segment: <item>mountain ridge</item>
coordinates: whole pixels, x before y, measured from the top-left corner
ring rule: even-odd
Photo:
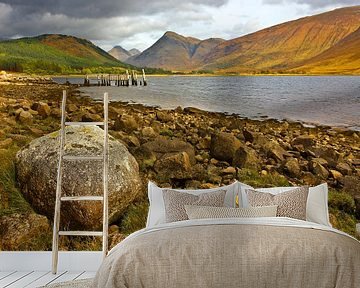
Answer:
[[[151,46],[139,55],[128,58],[125,62],[138,66],[162,68],[170,70],[181,71],[203,70],[223,73],[307,73],[306,69],[315,70],[310,64],[309,60],[318,61],[315,57],[334,47],[338,44],[352,46],[349,43],[345,44],[341,41],[360,28],[360,6],[353,6],[338,9],[311,16],[301,18],[272,26],[243,36],[228,40],[213,38],[202,40],[192,37],[187,37],[174,32],[168,31]],[[341,74],[341,66],[336,69]],[[347,54],[346,49],[341,49],[337,48]],[[343,70],[350,71],[349,66]],[[307,64],[301,69],[303,62]]]

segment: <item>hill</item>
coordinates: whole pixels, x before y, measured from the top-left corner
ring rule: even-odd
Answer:
[[[343,8],[313,16],[307,17],[277,25],[248,35],[224,42],[219,45],[208,54],[204,60],[204,69],[214,69],[227,72],[268,71],[277,71],[286,70],[327,50],[352,33],[359,28],[360,22],[360,6]]]
[[[110,54],[110,55],[117,59],[121,61],[124,61],[130,57],[133,56],[137,55],[141,53],[138,49],[135,49],[127,50],[120,46],[116,46],[107,52]]]
[[[202,60],[212,48],[226,40],[214,38],[203,40],[191,37],[185,37],[174,32],[168,31],[154,44],[140,54],[129,58],[125,62],[138,66],[161,68],[171,70],[189,70],[197,67],[202,64]]]
[[[296,72],[302,71],[304,72],[318,74],[336,74],[340,73],[347,74],[360,74],[360,28],[348,36],[329,49],[314,57],[306,61],[292,71]]]
[[[82,72],[86,73],[97,72],[105,72],[109,70],[126,68],[130,66],[119,61],[97,46],[87,40],[65,35],[51,34],[48,34],[35,37],[29,37],[12,40],[0,41],[0,69],[20,72],[39,73],[73,73]]]
[[[201,40],[191,37],[187,37],[171,32],[167,32],[153,45],[137,56],[128,58],[126,62],[138,66],[164,68],[169,70],[186,71],[198,70],[215,71],[222,73],[286,73],[290,72],[301,73],[357,73],[358,59],[354,55],[360,48],[355,36],[349,37],[360,27],[360,6],[355,6],[338,9],[317,15],[302,18],[277,25],[240,37],[231,40],[213,39]],[[327,61],[336,55],[338,63],[335,67],[331,68]]]

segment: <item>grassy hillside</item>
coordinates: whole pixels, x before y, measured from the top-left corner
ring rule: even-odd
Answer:
[[[263,72],[284,71],[296,66],[300,63],[316,56],[337,44],[340,41],[358,29],[360,24],[360,6],[343,8],[313,16],[303,18],[278,25],[241,37],[221,43],[210,52],[204,60],[204,64],[203,69],[219,70],[225,72]]]
[[[302,71],[309,73],[320,74],[336,74],[340,73],[345,74],[360,74],[360,28],[342,40],[334,46],[315,57],[306,61],[296,68],[292,70],[293,72]]]
[[[101,72],[120,71],[131,66],[123,63],[117,60],[107,53],[87,40],[81,39],[75,37],[62,35],[54,35],[42,35],[37,37],[16,39],[12,40],[0,41],[0,69],[19,72],[38,73],[94,73]]]

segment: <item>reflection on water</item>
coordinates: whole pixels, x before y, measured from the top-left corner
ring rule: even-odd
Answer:
[[[125,101],[166,108],[184,107],[191,106],[206,110],[239,114],[244,117],[257,118],[264,116],[277,119],[290,119],[309,123],[324,124],[334,126],[344,126],[360,131],[360,76],[247,76],[225,77],[197,77],[171,76],[169,77],[148,77],[148,86],[129,87],[82,87],[81,91],[94,98],[99,98],[105,91],[109,92],[112,101]],[[83,79],[67,79],[72,82],[82,83]],[[56,78],[60,82],[66,80],[63,78]]]

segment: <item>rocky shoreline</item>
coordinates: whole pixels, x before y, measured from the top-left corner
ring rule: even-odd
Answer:
[[[319,126],[315,127],[305,127],[300,123],[284,121],[243,119],[237,116],[203,111],[193,108],[177,108],[173,110],[167,110],[135,104],[112,102],[109,107],[110,133],[113,137],[123,143],[137,161],[143,188],[134,201],[110,227],[112,244],[122,239],[124,235],[143,226],[147,208],[145,189],[147,181],[151,180],[163,187],[193,188],[197,189],[229,184],[236,179],[255,186],[314,185],[326,181],[331,188],[329,201],[332,222],[334,226],[356,236],[356,223],[360,217],[360,132]],[[94,101],[76,90],[77,86],[69,86],[54,84],[50,80],[39,77],[15,76],[0,80],[0,158],[6,157],[8,165],[2,165],[0,176],[5,178],[7,169],[14,170],[15,156],[19,149],[26,147],[32,140],[60,129],[60,106],[62,91],[65,87],[69,91],[68,116],[71,121],[99,121],[102,116],[102,104]],[[24,193],[20,191],[18,181],[13,173],[1,189],[0,230],[1,240],[0,249],[7,250],[30,249],[50,249],[48,237],[37,246],[31,245],[39,230],[51,232],[49,219],[34,212],[40,213],[37,208],[26,203],[32,201],[20,199]],[[71,242],[71,248],[85,247],[95,248],[99,243],[92,241],[85,241]],[[22,221],[34,216],[38,221]],[[23,240],[25,232],[31,239]],[[62,246],[67,247],[70,242],[64,242]],[[33,227],[32,223],[41,223]],[[21,219],[22,224],[15,221]]]

